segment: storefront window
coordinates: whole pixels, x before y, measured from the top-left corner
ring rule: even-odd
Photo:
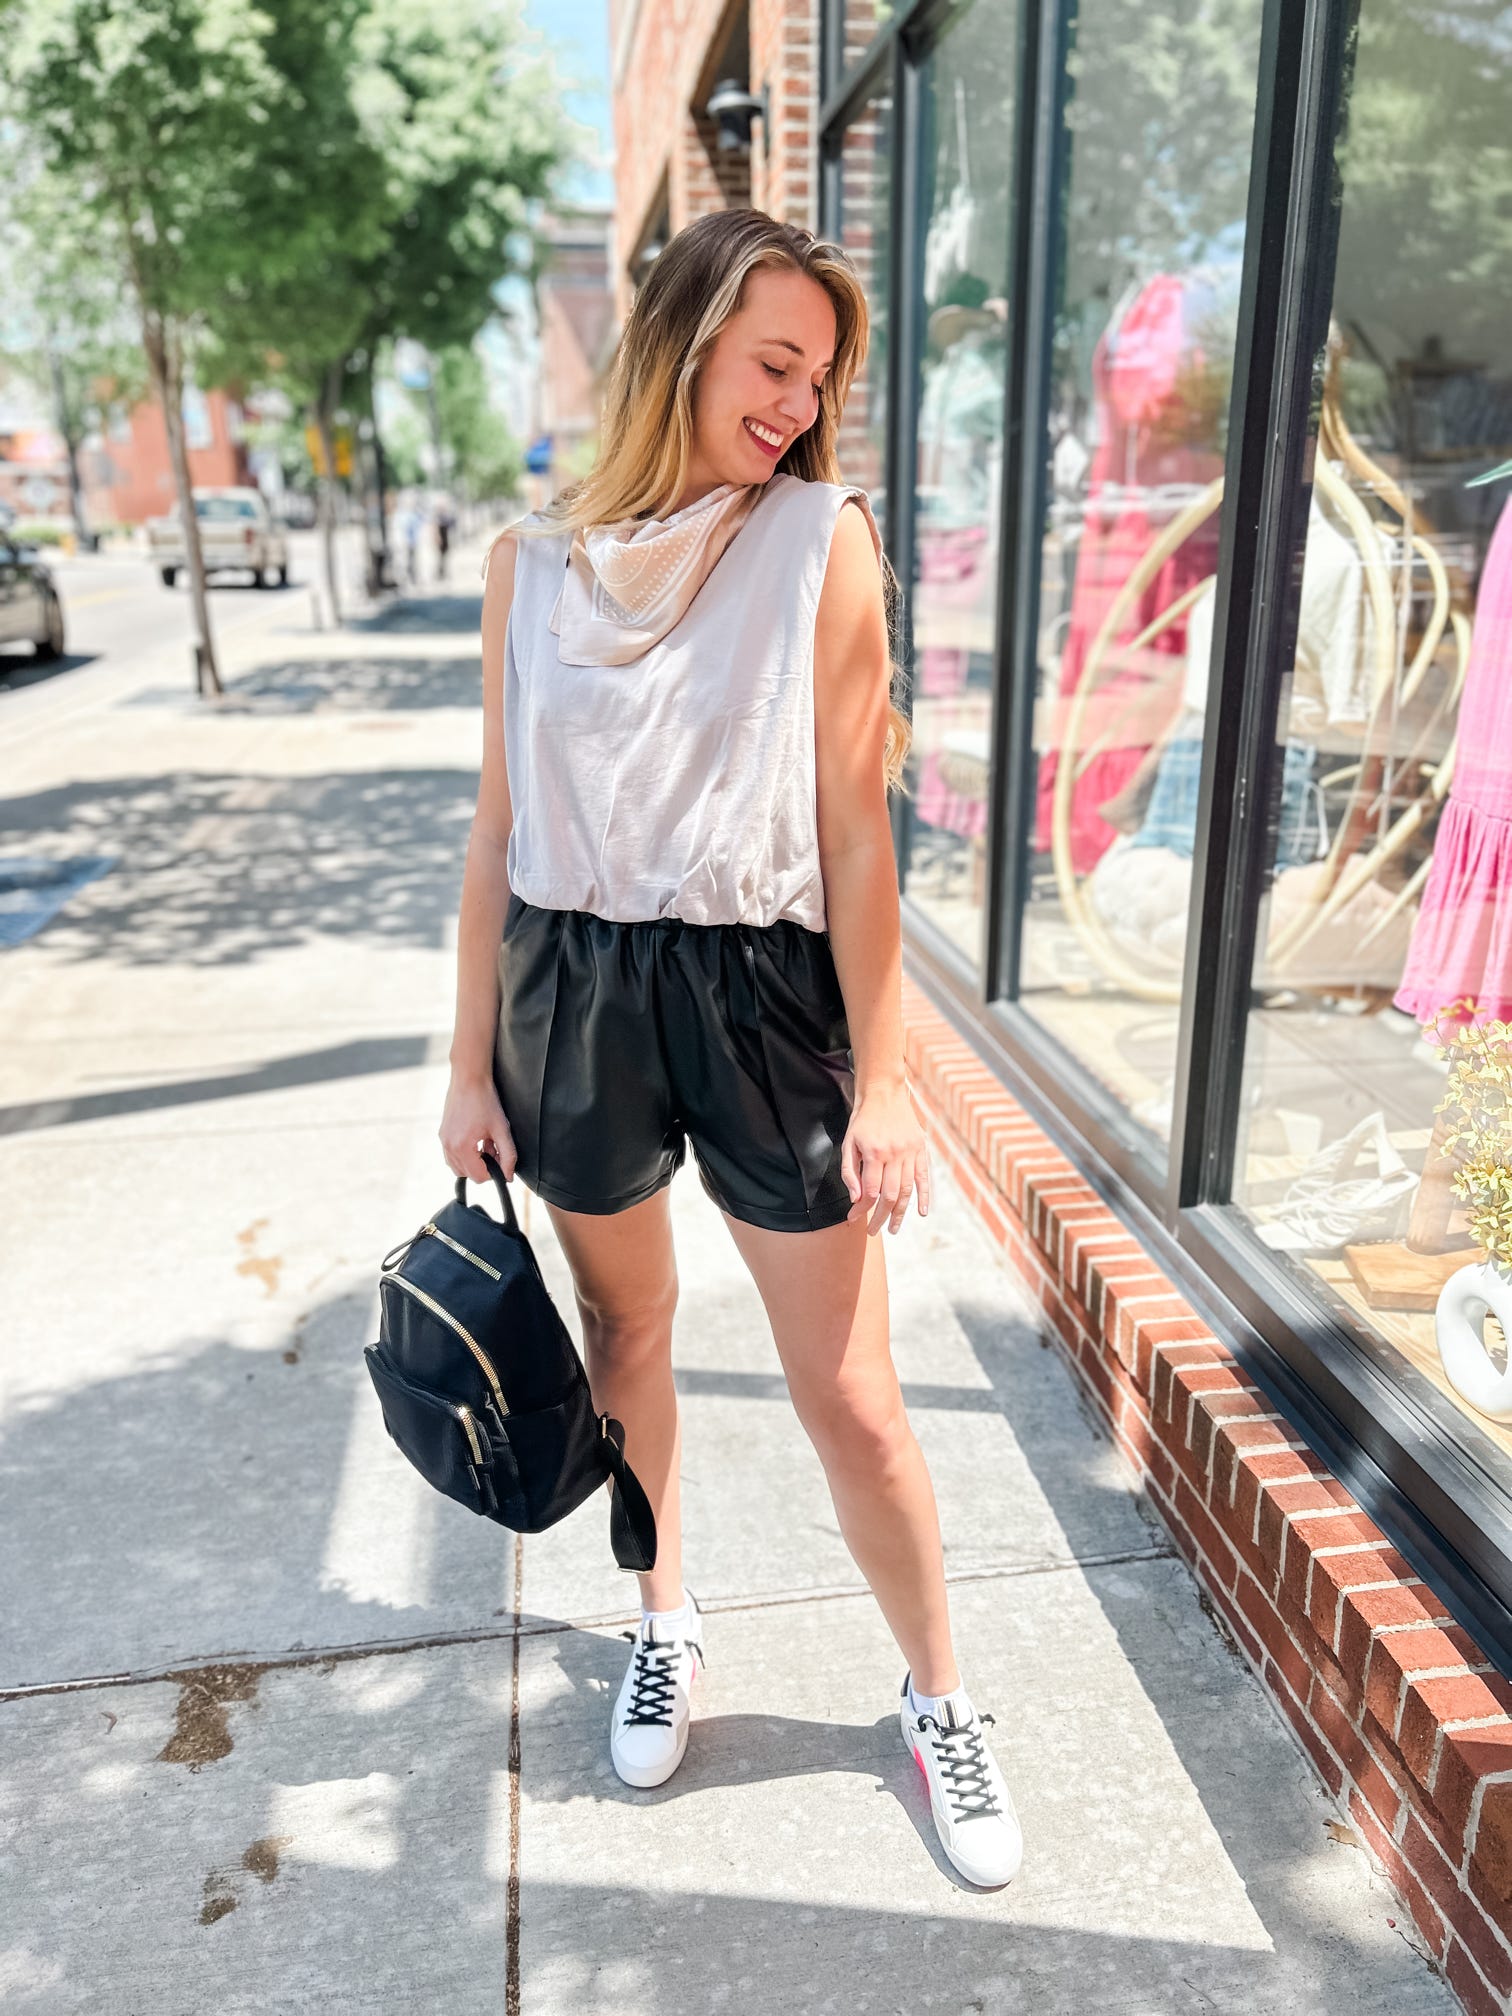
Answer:
[[[843,65],[848,68],[862,56],[880,30],[889,24],[897,10],[894,0],[843,0],[842,40],[843,44]]]
[[[1218,528],[1259,55],[1260,0],[1081,0],[1065,90],[1065,192],[1053,331],[1047,514],[1042,544],[1034,731],[1035,779],[1029,898],[1023,921],[1021,1000],[1146,1129],[1156,1158],[1169,1135],[1218,544]]]
[[[1491,1439],[1473,1438],[1483,1456],[1512,1451],[1512,1406],[1472,1401],[1449,1376],[1433,1316],[1445,1280],[1512,1235],[1512,1107],[1512,545],[1512,331],[1506,299],[1512,260],[1512,47],[1476,13],[1391,0],[1363,0],[1337,157],[1338,251],[1292,668],[1277,720],[1270,873],[1249,1019],[1234,1197],[1262,1241],[1321,1290],[1398,1373],[1414,1366]],[[1480,1084],[1459,1104],[1467,1060]]]
[[[837,236],[856,266],[866,293],[870,322],[868,356],[849,391],[838,442],[838,455],[845,480],[867,488],[881,535],[888,536],[884,472],[887,434],[887,361],[889,345],[890,195],[894,139],[893,111],[890,93],[884,91],[868,100],[860,116],[844,129],[840,145],[840,211]]]
[[[922,270],[916,453],[915,575],[912,599],[913,739],[905,781],[911,798],[906,894],[974,965],[980,963],[986,880],[985,865],[1008,315],[1007,297],[1015,115],[1016,13],[1009,0],[978,0],[930,53],[921,76]]]

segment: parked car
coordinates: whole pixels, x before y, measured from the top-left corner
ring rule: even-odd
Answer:
[[[18,545],[6,531],[0,529],[0,645],[30,643],[36,657],[45,661],[60,657],[65,649],[65,629],[62,602],[50,571],[33,547]]]
[[[252,485],[196,489],[192,492],[207,577],[231,571],[251,571],[258,586],[289,585],[288,545],[284,532],[274,521],[262,492]],[[172,588],[187,562],[182,526],[177,511],[148,521],[145,528],[147,550],[165,586]]]

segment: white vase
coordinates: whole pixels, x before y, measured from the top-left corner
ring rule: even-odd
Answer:
[[[1512,1342],[1512,1274],[1487,1261],[1463,1266],[1447,1279],[1436,1301],[1435,1322],[1437,1344],[1447,1378],[1456,1392],[1478,1411],[1499,1422],[1512,1422],[1512,1366],[1499,1372],[1486,1349],[1482,1330],[1488,1313],[1495,1313],[1507,1338]]]

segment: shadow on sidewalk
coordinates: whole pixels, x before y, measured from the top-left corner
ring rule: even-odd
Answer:
[[[270,952],[324,938],[360,937],[373,946],[438,947],[456,907],[478,782],[475,770],[404,765],[296,776],[197,771],[114,776],[10,795],[0,806],[0,854],[29,851],[42,835],[94,842],[107,835],[121,865],[47,924],[48,952],[79,962],[105,960],[133,967],[169,962],[200,967],[253,961]]]
[[[135,1687],[0,1703],[9,1730],[0,1806],[21,1829],[44,1799],[55,1854],[88,1815],[94,1870],[129,1855],[154,1874],[145,1926],[172,1951],[234,1910],[234,1932],[202,1947],[201,2008],[292,1987],[354,2009],[410,1994],[481,2016],[502,1976],[508,1886],[512,1535],[458,1514],[398,1469],[360,1364],[367,1287],[327,1298],[277,1344],[255,1349],[186,1338],[127,1372],[16,1406],[0,1442],[0,1527],[15,1538],[0,1572],[7,1630],[1,1686],[164,1668]],[[1339,1855],[1300,1800],[1266,1794],[1279,1739],[1251,1681],[1174,1619],[1171,1597],[1091,1572],[1087,1582],[1157,1723],[1138,1736],[1140,1756],[1176,1750],[1193,1838],[1164,1840],[1159,1802],[1134,1834],[1126,1791],[1105,1834],[1096,1733],[1108,1710],[1095,1695],[1026,1702],[1018,1743],[1062,1717],[1080,1729],[1082,1779],[1024,1815],[1033,1853],[1083,1876],[1094,1897],[1067,1896],[1066,1917],[1097,1915],[1108,1931],[1061,1923],[1041,1880],[983,1898],[948,1875],[891,1713],[859,1726],[785,1715],[707,1714],[677,1780],[651,1793],[631,1792],[607,1772],[604,1721],[627,1651],[613,1624],[587,1631],[531,1612],[519,1625],[569,1685],[522,1728],[528,1798],[585,1843],[580,1881],[561,1882],[516,1862],[530,2008],[555,2016],[631,2011],[923,2009],[932,2006],[1039,2016],[1170,2016],[1190,2008],[1362,2016],[1439,2010],[1442,1986],[1374,1930],[1330,1918],[1310,1860]],[[861,1883],[843,1837],[827,1848],[800,1786],[814,1776],[856,1825],[836,1773],[903,1807],[924,1851],[916,1909],[842,1903]],[[12,1935],[71,1982],[130,1976],[134,1912],[97,1924],[30,1883],[12,1897]],[[1175,1854],[1190,1894],[1192,1859],[1210,1855],[1227,1925],[1246,1924],[1254,1942],[1232,1943],[1198,1909],[1186,1938],[1118,1932],[1120,1918],[1158,1924],[1162,1857]],[[1003,1336],[990,1404],[1015,1412],[1014,1375],[1042,1376],[1024,1329],[984,1310]],[[729,1793],[771,1818],[770,1784],[791,1786],[792,1836],[738,1831]],[[613,1861],[639,1827],[631,1807],[645,1811],[645,1881]],[[173,1731],[155,1756],[139,1747],[172,1701]],[[677,1805],[687,1825],[655,1824],[655,1809]],[[391,1652],[347,1648],[409,1638]]]

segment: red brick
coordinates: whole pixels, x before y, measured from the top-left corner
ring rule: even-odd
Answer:
[[[1236,1465],[1257,1453],[1286,1454],[1290,1442],[1297,1440],[1287,1423],[1279,1419],[1266,1419],[1262,1413],[1244,1415],[1214,1425],[1210,1463],[1210,1501],[1228,1517],[1233,1506]]]
[[[1488,1717],[1507,1713],[1512,1699],[1512,1685],[1496,1677],[1466,1674],[1460,1677],[1410,1682],[1403,1707],[1397,1741],[1408,1767],[1425,1789],[1432,1785],[1443,1724],[1453,1722],[1483,1721]]]
[[[1277,1573],[1284,1573],[1290,1558],[1299,1551],[1304,1564],[1317,1546],[1372,1546],[1384,1536],[1369,1518],[1353,1506],[1343,1486],[1326,1473],[1309,1484],[1280,1485],[1264,1493],[1259,1540],[1263,1551],[1273,1546]],[[1337,1491],[1342,1500],[1332,1506],[1308,1505],[1304,1499],[1319,1492]],[[1283,1502],[1290,1493],[1298,1502],[1292,1507]]]
[[[1185,1448],[1190,1439],[1193,1413],[1202,1398],[1218,1397],[1232,1404],[1252,1391],[1237,1367],[1231,1362],[1206,1365],[1185,1364],[1173,1368],[1169,1411],[1173,1434],[1177,1444]]]
[[[1227,1371],[1226,1356],[1212,1340],[1179,1338],[1168,1342],[1163,1338],[1151,1338],[1150,1327],[1141,1324],[1140,1330],[1151,1352],[1152,1372],[1148,1383],[1139,1382],[1150,1395],[1152,1420],[1172,1421],[1173,1394],[1177,1407],[1185,1404],[1185,1392],[1176,1390],[1177,1375],[1186,1368]]]
[[[1466,2016],[1507,2016],[1507,2001],[1490,1989],[1461,1941],[1451,1934],[1444,1954],[1443,1963],[1446,1978],[1462,2004]]]
[[[1348,1798],[1348,1811],[1374,1855],[1384,1868],[1392,1884],[1405,1901],[1419,1930],[1435,1955],[1443,1953],[1447,1936],[1447,1927],[1432,1898],[1406,1862],[1397,1846],[1355,1791]]]
[[[1398,1719],[1405,1682],[1413,1676],[1446,1669],[1467,1668],[1481,1656],[1471,1639],[1459,1626],[1379,1630],[1375,1635],[1365,1671],[1365,1696],[1367,1705],[1395,1742],[1398,1738]]]
[[[1298,1517],[1290,1522],[1282,1564],[1282,1582],[1294,1600],[1304,1609],[1316,1575],[1318,1562],[1340,1559],[1339,1548],[1348,1548],[1356,1556],[1382,1555],[1386,1550],[1373,1545],[1373,1535],[1361,1545],[1358,1534],[1339,1534],[1331,1529],[1353,1522],[1335,1519]],[[1325,1467],[1319,1466],[1314,1472],[1320,1482],[1335,1483]],[[1386,1580],[1387,1576],[1379,1574],[1373,1579]]]
[[[1194,1317],[1167,1318],[1145,1311],[1136,1311],[1132,1323],[1133,1375],[1141,1388],[1154,1401],[1157,1369],[1163,1360],[1185,1365],[1229,1366],[1233,1362],[1226,1348]]]
[[[1370,1749],[1360,1731],[1353,1713],[1316,1675],[1308,1704],[1312,1716],[1351,1776],[1358,1780],[1363,1770],[1376,1768]]]
[[[1095,1291],[1094,1284],[1102,1268],[1142,1252],[1138,1242],[1110,1216],[1106,1228],[1099,1228],[1094,1221],[1068,1232],[1064,1246],[1063,1261],[1069,1286],[1090,1311]]]
[[[1266,1657],[1264,1647],[1241,1610],[1233,1589],[1226,1589],[1215,1583],[1205,1563],[1199,1563],[1197,1571],[1223,1621],[1238,1643],[1244,1656],[1258,1675],[1262,1670]]]
[[[1462,1835],[1468,1826],[1475,1789],[1482,1778],[1512,1770],[1512,1724],[1501,1723],[1467,1730],[1444,1729],[1440,1745],[1439,1760],[1431,1790],[1435,1806],[1452,1828]]]
[[[1357,1588],[1343,1593],[1336,1649],[1342,1666],[1357,1676],[1363,1689],[1363,1680],[1375,1634],[1385,1627],[1436,1628],[1442,1621],[1428,1604],[1418,1608],[1410,1602],[1411,1593],[1391,1589],[1383,1590]]]
[[[1028,1221],[1025,1201],[1028,1188],[1036,1179],[1047,1180],[1064,1165],[1060,1157],[1049,1152],[1037,1155],[1016,1157],[1006,1171],[1006,1179],[1001,1186],[1013,1209]]]
[[[1512,1899],[1512,1779],[1486,1783],[1483,1788],[1479,1813],[1470,1844],[1471,1860],[1478,1872],[1485,1890],[1502,1909],[1503,1923],[1506,1918],[1505,1908]]]
[[[1232,1587],[1236,1579],[1238,1564],[1226,1537],[1211,1517],[1185,1477],[1178,1476],[1176,1480],[1174,1502],[1175,1509],[1212,1565],[1216,1577],[1225,1589]]]
[[[1241,1573],[1236,1579],[1236,1594],[1243,1613],[1264,1645],[1270,1657],[1299,1698],[1305,1698],[1311,1683],[1312,1671],[1301,1651],[1290,1638],[1280,1614],[1272,1600],[1250,1576]]]
[[[1261,1549],[1257,1534],[1261,1506],[1267,1489],[1275,1484],[1306,1480],[1318,1474],[1310,1452],[1263,1451],[1256,1454],[1242,1453],[1235,1459],[1229,1523],[1261,1579],[1275,1576],[1277,1569]]]
[[[1448,1621],[1448,1612],[1414,1575],[1411,1567],[1394,1547],[1386,1546],[1376,1549],[1353,1549],[1340,1553],[1316,1550],[1311,1557],[1306,1599],[1309,1614],[1319,1632],[1335,1651],[1339,1649],[1344,1605],[1350,1593],[1369,1590],[1381,1598],[1382,1622]]]
[[[1340,1763],[1306,1709],[1283,1679],[1276,1675],[1274,1661],[1267,1661],[1265,1669],[1271,1689],[1278,1704],[1297,1736],[1311,1762],[1330,1793],[1338,1797],[1344,1782]]]
[[[1424,1829],[1415,1814],[1407,1819],[1400,1845],[1402,1855],[1432,1897],[1439,1912],[1467,1948],[1492,1988],[1503,1997],[1512,1994],[1512,1951],[1493,1928],[1474,1898],[1469,1895],[1429,1834]]]
[[[1225,1455],[1238,1445],[1231,1438],[1237,1433],[1243,1446],[1256,1446],[1257,1435],[1265,1446],[1275,1447],[1287,1435],[1284,1424],[1265,1418],[1271,1411],[1265,1405],[1263,1397],[1251,1389],[1239,1394],[1202,1396],[1193,1404],[1189,1442],[1205,1476],[1216,1482],[1217,1472]],[[1225,1474],[1225,1504],[1227,1479]]]

